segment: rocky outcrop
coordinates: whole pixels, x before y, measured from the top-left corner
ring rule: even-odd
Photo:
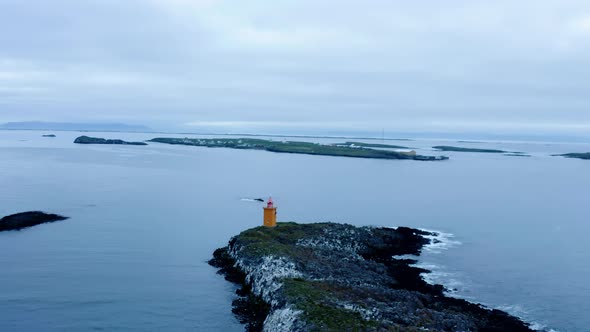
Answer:
[[[62,216],[54,214],[48,214],[43,212],[37,211],[27,212],[19,213],[7,216],[0,219],[0,231],[19,230],[23,228],[30,227],[41,224],[46,223],[58,221],[67,219],[67,217]]]
[[[590,160],[590,152],[585,152],[587,153],[571,153],[552,155],[555,156],[560,156],[568,158],[576,158],[581,159]]]
[[[147,143],[143,142],[130,142],[118,139],[110,139],[98,138],[86,136],[80,136],[80,137],[75,138],[74,143],[81,144],[108,144],[131,145],[147,145]]]
[[[425,237],[433,234],[414,229],[400,227],[396,229],[363,227],[331,223],[307,224],[280,223],[274,228],[259,227],[247,230],[231,239],[228,246],[216,250],[210,264],[216,267],[228,280],[242,285],[232,310],[249,331],[400,331],[533,331],[518,319],[498,310],[490,310],[463,300],[443,296],[444,286],[427,284],[419,275],[428,271],[412,266],[415,261],[408,259],[397,259],[396,256],[420,253],[422,247],[431,241]]]

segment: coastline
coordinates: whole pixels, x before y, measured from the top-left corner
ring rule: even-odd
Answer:
[[[280,330],[307,331],[311,330],[330,331],[345,328],[372,331],[387,329],[428,329],[434,331],[463,330],[484,331],[532,331],[527,324],[504,312],[444,295],[443,285],[428,285],[420,275],[429,271],[413,266],[417,260],[393,258],[402,255],[419,255],[424,246],[432,242],[425,237],[435,234],[404,227],[393,229],[369,227],[358,227],[331,223],[309,224],[281,223],[274,229],[258,227],[243,232],[230,240],[228,247],[217,249],[211,262],[228,280],[242,285],[232,310],[249,331],[265,331]]]

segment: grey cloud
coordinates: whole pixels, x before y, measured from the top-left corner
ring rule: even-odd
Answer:
[[[300,1],[235,3],[226,1],[150,0],[32,1],[0,0],[0,122],[21,120],[126,121],[169,127],[197,124],[221,127],[258,128],[282,123],[293,132],[297,125],[332,128],[360,124],[366,127],[388,126],[391,130],[454,129],[469,127],[485,130],[571,131],[584,132],[590,122],[590,100],[586,94],[590,81],[590,5],[585,1],[470,1],[409,3],[400,1]]]

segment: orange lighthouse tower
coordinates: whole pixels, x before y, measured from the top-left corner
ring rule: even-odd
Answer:
[[[267,227],[275,227],[276,225],[276,206],[274,206],[273,201],[271,197],[269,197],[266,207],[263,207],[264,211],[263,221],[263,225]]]

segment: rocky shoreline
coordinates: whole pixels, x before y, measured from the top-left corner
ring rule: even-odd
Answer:
[[[0,232],[3,231],[18,230],[29,227],[45,223],[53,222],[68,219],[68,217],[61,216],[56,214],[48,214],[43,212],[37,211],[31,211],[14,214],[4,217],[0,219]]]
[[[247,230],[231,239],[228,246],[217,249],[209,263],[218,268],[227,280],[240,285],[232,310],[249,331],[479,331],[483,332],[502,331],[534,331],[519,319],[499,310],[491,310],[464,300],[444,296],[444,286],[427,284],[419,274],[429,271],[412,266],[414,260],[393,258],[401,255],[420,254],[422,247],[431,242],[425,236],[434,234],[401,226],[396,229],[353,226],[333,223],[306,224],[279,223],[275,228],[259,227]]]

